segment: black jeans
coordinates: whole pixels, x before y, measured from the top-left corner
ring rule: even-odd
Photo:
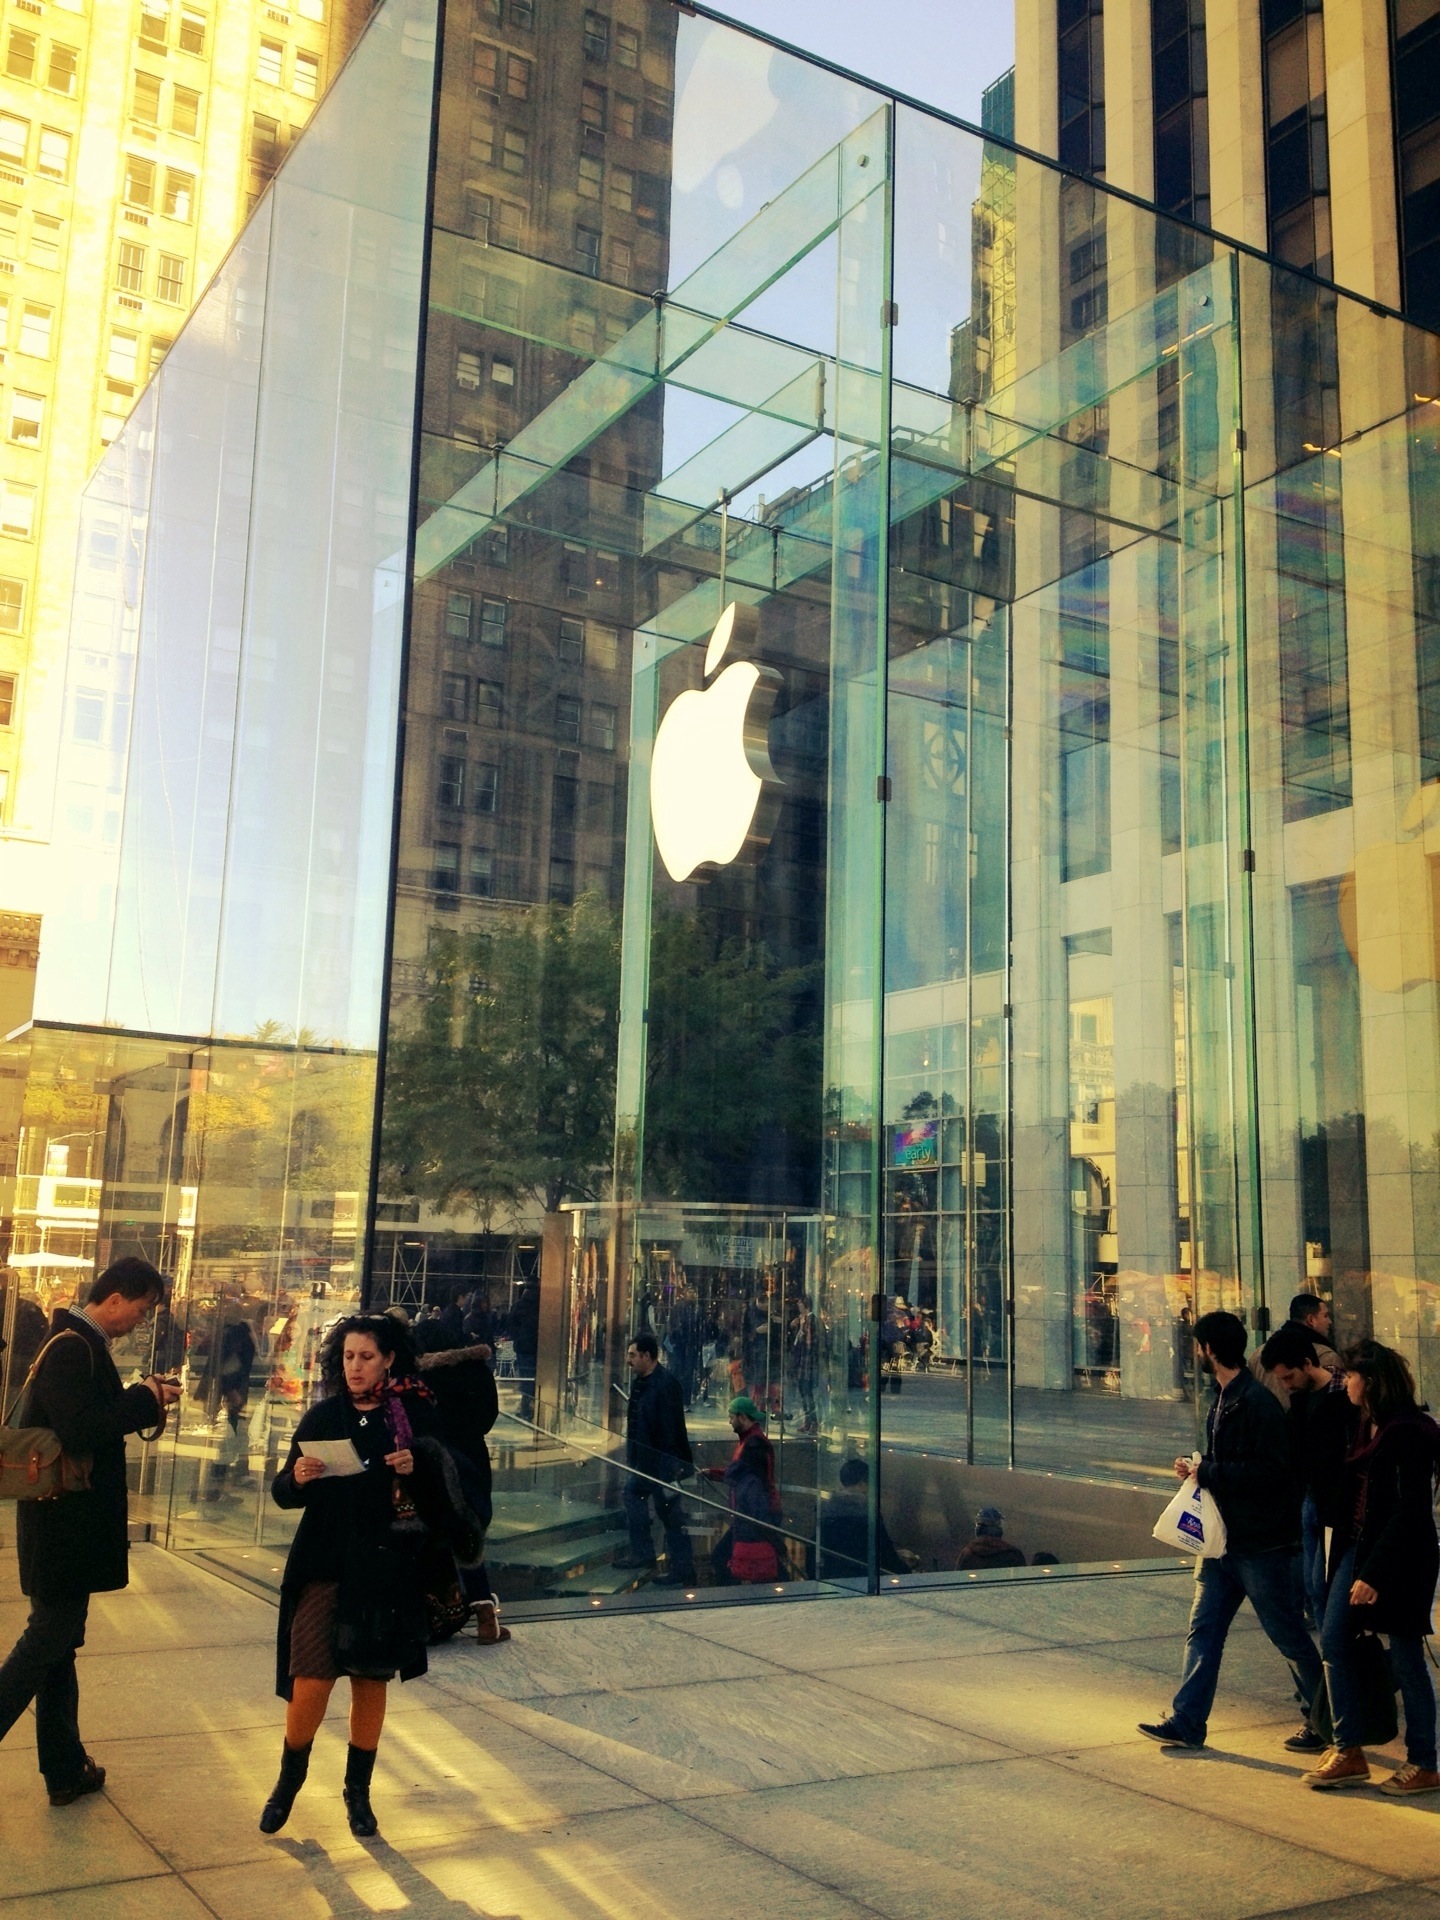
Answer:
[[[78,1728],[78,1686],[75,1655],[84,1642],[89,1595],[59,1600],[32,1600],[28,1623],[0,1670],[0,1739],[5,1736],[33,1699],[35,1704],[38,1764],[49,1788],[56,1790],[73,1786],[81,1776],[85,1755]]]

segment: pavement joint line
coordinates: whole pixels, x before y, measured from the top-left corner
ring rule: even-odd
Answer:
[[[100,1881],[79,1883],[57,1887],[44,1887],[25,1892],[0,1894],[0,1913],[7,1906],[22,1901],[52,1900],[67,1894],[83,1894],[132,1885],[144,1885],[162,1879],[174,1879],[178,1877],[173,1870],[167,1867],[152,1873],[127,1874]]]

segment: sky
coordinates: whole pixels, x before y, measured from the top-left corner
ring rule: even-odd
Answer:
[[[708,0],[715,10],[909,95],[977,123],[982,89],[1014,62],[1013,7],[995,0]]]

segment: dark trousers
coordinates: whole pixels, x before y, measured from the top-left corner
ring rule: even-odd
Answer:
[[[51,1789],[65,1789],[80,1779],[85,1755],[78,1728],[78,1687],[75,1655],[84,1642],[89,1595],[59,1600],[32,1600],[28,1623],[0,1670],[0,1739],[9,1731],[33,1699],[35,1705],[38,1767]]]
[[[1252,1555],[1232,1554],[1199,1560],[1180,1688],[1174,1699],[1172,1715],[1188,1739],[1204,1742],[1229,1627],[1243,1602],[1248,1598],[1265,1633],[1290,1666],[1297,1694],[1306,1713],[1324,1679],[1319,1652],[1304,1625],[1294,1551],[1277,1551]]]
[[[651,1500],[664,1530],[668,1569],[671,1575],[688,1582],[695,1578],[692,1544],[683,1524],[683,1497],[679,1489],[669,1484],[629,1477],[624,1486],[623,1499],[629,1530],[631,1559],[645,1561],[655,1558],[650,1517]]]

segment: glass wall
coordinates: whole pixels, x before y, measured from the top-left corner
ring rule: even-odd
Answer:
[[[1303,1289],[1332,1298],[1340,1336],[1392,1339],[1440,1392],[1440,1032],[1435,902],[1437,337],[1013,149],[999,79],[982,130],[955,125],[718,22],[638,0],[446,8],[427,194],[433,52],[423,6],[390,0],[172,357],[203,431],[178,445],[165,375],[93,484],[76,601],[67,797],[69,920],[46,922],[41,1026],[29,1037],[9,1299],[60,1298],[98,1251],[143,1243],[171,1264],[193,1407],[155,1496],[170,1539],[263,1580],[273,1566],[260,1480],[301,1404],[322,1326],[355,1291],[491,1345],[501,1394],[489,1567],[504,1600],[544,1607],[660,1600],[626,1530],[628,1338],[650,1330],[680,1383],[699,1465],[724,1468],[733,1395],[755,1402],[775,1450],[772,1592],[1009,1569],[1039,1552],[1071,1566],[1145,1562],[1172,1460],[1203,1411],[1187,1329],[1213,1306],[1241,1312],[1257,1344]],[[697,1593],[738,1581],[725,1483],[684,1483]],[[84,953],[111,951],[103,996]]]

